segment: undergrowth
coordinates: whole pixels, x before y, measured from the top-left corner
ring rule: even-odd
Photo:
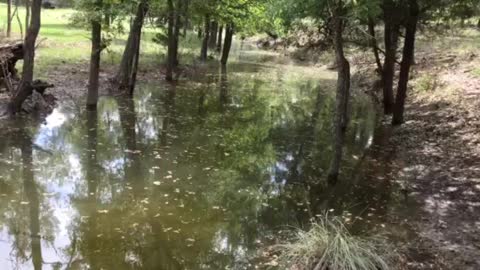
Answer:
[[[351,235],[340,219],[324,217],[316,222],[312,223],[310,230],[306,231],[300,229],[296,231],[293,241],[278,246],[280,253],[279,261],[284,269],[313,270],[384,270],[393,269],[392,265],[396,256],[393,248],[382,237],[360,237]]]

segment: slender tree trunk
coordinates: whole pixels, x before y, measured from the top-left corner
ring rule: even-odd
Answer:
[[[33,80],[35,49],[36,40],[40,29],[41,21],[41,0],[33,0],[32,5],[32,14],[30,26],[24,41],[24,52],[22,80],[18,87],[16,92],[11,99],[9,103],[8,108],[10,114],[15,114],[21,110],[21,106],[27,97],[31,94],[33,90],[31,86]]]
[[[91,23],[92,31],[91,29],[92,39],[91,55],[90,62],[89,81],[88,85],[87,104],[87,110],[93,111],[97,109],[98,95],[99,80],[100,58],[102,49],[101,30],[102,32],[101,23],[101,19],[92,19]],[[99,1],[96,2],[97,8],[99,8],[101,4]]]
[[[12,0],[7,0],[7,30],[6,35],[8,38],[11,37],[11,32],[12,14]]]
[[[404,44],[402,60],[400,72],[399,82],[397,92],[396,101],[393,114],[392,125],[399,125],[403,123],[404,119],[404,109],[407,92],[410,70],[415,46],[415,42],[418,18],[419,14],[419,8],[417,0],[409,0],[409,15],[406,27],[405,39]]]
[[[234,28],[233,24],[228,24],[226,27],[225,39],[222,53],[221,62],[222,65],[226,65],[227,64],[231,48],[234,30]]]
[[[198,26],[198,27],[197,31],[198,29],[197,34],[198,39],[201,39],[203,35],[202,30],[202,26]]]
[[[343,148],[348,121],[348,103],[350,92],[350,65],[344,54],[343,35],[344,21],[340,3],[335,12],[334,25],[334,41],[336,60],[338,67],[337,88],[336,97],[335,128],[335,138],[334,153],[328,175],[328,183],[332,185],[336,184],[339,175],[340,165],[342,158]]]
[[[173,70],[175,66],[175,52],[174,54],[175,47],[174,26],[175,21],[174,23],[175,18],[174,11],[173,0],[167,0],[168,6],[168,27],[167,34],[168,38],[167,59],[167,65],[166,80],[169,81],[173,81]]]
[[[174,51],[173,49],[174,57],[174,67],[177,67],[179,63],[178,54],[179,43],[180,31],[182,25],[181,20],[181,12],[183,8],[182,5],[184,0],[177,0],[177,6],[175,19],[174,30]]]
[[[143,0],[138,4],[136,14],[130,27],[130,30],[126,45],[124,50],[119,70],[116,76],[116,80],[118,83],[118,88],[124,91],[128,91],[128,94],[133,95],[133,89],[135,88],[136,74],[136,68],[134,72],[135,62],[138,61],[139,56],[137,52],[140,50],[141,36],[144,19],[148,11],[149,5],[147,0]]]
[[[13,20],[13,16],[15,16],[20,29],[20,35],[23,40],[24,37],[23,32],[23,28],[21,20],[19,14],[18,10],[19,4],[19,0],[15,0],[15,9],[12,16],[12,20]],[[26,30],[28,27],[28,22],[26,22]]]
[[[129,96],[132,97],[133,97],[134,92],[136,83],[138,67],[139,60],[140,54],[140,37],[138,37],[136,48],[135,56],[132,69],[132,74],[130,79],[129,90]]]
[[[211,24],[210,32],[209,43],[209,47],[213,49],[216,48],[217,38],[218,27],[218,23],[215,21],[214,20]]]
[[[25,21],[25,29],[28,29],[29,28],[31,11],[30,2],[31,4],[30,0],[25,0],[25,8],[26,12]]]
[[[183,34],[184,37],[186,37],[188,28],[189,26],[189,18],[188,14],[189,8],[189,0],[183,0],[185,1],[184,16]]]
[[[399,28],[399,24],[390,22],[388,18],[385,24],[384,28],[385,36],[385,57],[382,76],[383,96],[384,114],[391,114],[393,109],[394,101],[393,88],[393,84],[395,72],[396,52],[398,44]]]
[[[215,49],[219,52],[221,52],[222,48],[223,34],[223,26],[222,24],[219,28],[218,35],[217,44],[217,48]]]
[[[382,63],[380,58],[379,53],[377,41],[375,31],[375,24],[372,18],[369,18],[368,23],[368,29],[370,37],[370,41],[371,45],[375,58],[377,66],[377,70],[381,75],[383,68]]]
[[[210,30],[210,16],[207,14],[205,17],[204,31],[204,35],[202,45],[200,59],[202,62],[206,62],[208,55],[208,45]]]

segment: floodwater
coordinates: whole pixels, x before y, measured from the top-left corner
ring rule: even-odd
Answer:
[[[299,66],[275,54],[237,48],[232,63],[225,70],[213,64],[199,68],[190,78],[171,85],[160,82],[139,85],[134,99],[104,97],[99,101],[98,113],[85,113],[82,105],[62,104],[40,124],[31,119],[18,120],[7,127],[10,135],[0,141],[0,269],[255,269],[263,264],[258,254],[291,228],[307,226],[311,219],[326,214],[343,215],[347,223],[358,221],[357,231],[383,227],[390,208],[398,208],[402,200],[384,176],[364,178],[366,166],[381,174],[389,170],[363,158],[377,142],[375,107],[368,97],[356,92],[353,98],[340,186],[333,189],[324,184],[333,149],[332,124],[334,104],[335,73],[318,68]]]

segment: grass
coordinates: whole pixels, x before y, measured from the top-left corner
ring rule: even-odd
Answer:
[[[295,237],[292,242],[278,246],[281,253],[279,260],[284,269],[313,270],[376,270],[380,269],[385,270],[391,269],[391,261],[395,255],[384,239],[378,238],[362,238],[351,235],[343,224],[339,219],[325,217],[314,223],[308,231],[299,230],[295,233]]]
[[[37,52],[35,75],[40,78],[47,77],[50,70],[67,65],[80,65],[87,66],[90,56],[90,32],[86,29],[81,28],[70,24],[70,18],[76,12],[72,9],[54,9],[52,10],[42,9],[42,23],[39,36],[37,40],[39,45]],[[163,63],[167,48],[152,41],[155,34],[162,30],[147,24],[143,30],[141,48],[141,69],[145,69],[156,68],[159,64]],[[117,65],[120,61],[128,34],[128,26],[126,32],[118,34],[107,49],[102,52],[102,66],[110,66]],[[179,53],[181,62],[190,62],[197,55],[197,51],[200,46],[200,42],[191,32],[185,37],[180,39],[180,49]],[[4,34],[6,27],[6,4],[0,3],[0,32]],[[13,39],[21,39],[21,29],[15,17],[12,24]],[[22,24],[24,24],[25,12],[24,7],[19,7],[19,16]]]
[[[415,81],[415,89],[416,91],[421,93],[426,92],[430,92],[434,91],[437,86],[437,79],[435,75],[428,73],[421,76],[417,79]]]

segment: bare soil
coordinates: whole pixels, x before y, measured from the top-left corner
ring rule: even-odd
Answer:
[[[422,60],[415,68],[416,76],[427,74],[435,79],[434,88],[426,92],[411,94],[406,109],[406,123],[394,131],[389,143],[395,146],[397,163],[402,164],[396,174],[396,179],[421,206],[420,213],[410,219],[410,224],[418,234],[418,238],[406,244],[412,255],[407,263],[409,269],[448,269],[468,270],[480,269],[480,78],[471,71],[480,66],[480,60],[473,53],[462,56],[447,56],[437,53],[418,57]],[[419,86],[414,79],[413,88],[418,90]]]

